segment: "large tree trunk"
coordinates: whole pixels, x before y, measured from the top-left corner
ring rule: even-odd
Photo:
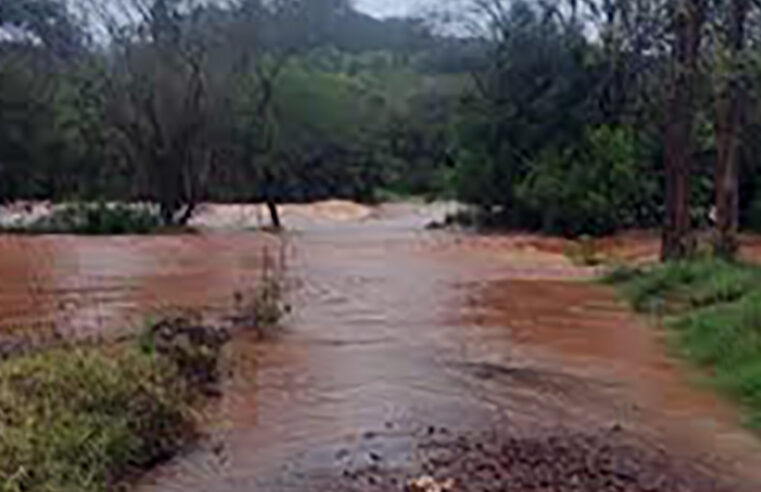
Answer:
[[[667,112],[665,152],[666,190],[666,214],[663,235],[662,258],[666,260],[680,259],[688,256],[694,251],[694,243],[691,232],[690,205],[690,173],[693,157],[693,134],[695,89],[698,70],[698,61],[704,12],[702,0],[679,0],[674,12],[674,35],[672,72],[670,78]]]
[[[727,38],[726,47],[729,67],[717,96],[716,134],[717,156],[716,181],[716,253],[721,256],[733,257],[738,247],[739,211],[739,168],[746,97],[742,59],[745,42],[745,28],[749,7],[749,0],[733,0],[726,15],[727,23],[726,28]]]

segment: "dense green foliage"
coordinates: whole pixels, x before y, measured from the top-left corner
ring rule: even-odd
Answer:
[[[531,225],[542,230],[569,235],[610,233],[621,227],[655,226],[661,221],[657,209],[660,196],[660,188],[655,180],[647,178],[649,170],[644,167],[637,143],[632,132],[628,129],[603,126],[588,131],[574,147],[544,150],[525,177],[516,188],[516,198],[528,212],[528,216],[542,221]]]
[[[626,227],[651,227],[664,221],[664,130],[672,13],[656,0],[571,2],[557,10],[527,0],[469,1],[469,7],[441,17],[456,20],[451,31],[435,19],[376,19],[355,9],[348,0],[239,0],[226,3],[170,0],[125,0],[129,15],[112,12],[106,0],[82,0],[98,15],[83,17],[61,0],[12,0],[0,14],[0,201],[31,198],[77,201],[143,201],[158,204],[163,223],[187,222],[200,201],[299,201],[335,197],[372,201],[379,191],[454,197],[478,207],[486,222],[573,236],[605,234]],[[697,89],[696,146],[691,176],[692,212],[695,224],[707,226],[713,201],[716,153],[715,98],[727,69],[720,56],[702,51],[706,70]],[[755,99],[748,98],[742,136],[740,216],[748,227],[761,226],[761,197],[753,151],[759,127]],[[746,90],[755,92],[761,79],[755,51],[744,66]]]
[[[761,270],[755,266],[716,260],[672,263],[634,274],[620,283],[624,292],[638,310],[653,313],[670,314],[667,324],[673,332],[676,346],[680,352],[700,366],[710,371],[712,382],[719,388],[737,398],[750,410],[751,424],[760,425],[761,421]]]

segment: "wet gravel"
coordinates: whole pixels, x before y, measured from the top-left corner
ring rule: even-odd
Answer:
[[[388,491],[429,492],[448,490],[456,492],[705,492],[739,490],[712,478],[710,470],[698,468],[695,464],[680,462],[666,455],[664,451],[647,447],[618,428],[591,434],[559,430],[531,437],[519,436],[506,432],[502,433],[452,436],[434,431],[428,440],[418,445],[419,461],[415,468],[403,470],[384,469],[381,456],[374,463],[359,470],[344,470],[343,475],[330,485],[324,482],[317,487],[340,491]],[[419,477],[431,477],[440,488],[421,489],[413,484]]]

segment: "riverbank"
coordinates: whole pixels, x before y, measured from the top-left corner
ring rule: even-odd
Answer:
[[[612,278],[632,304],[635,309],[661,320],[668,330],[672,346],[678,354],[691,361],[704,371],[705,377],[711,385],[741,403],[748,412],[748,423],[757,429],[761,427],[761,267],[748,263],[734,263],[716,259],[704,259],[653,266],[646,269],[620,273]]]

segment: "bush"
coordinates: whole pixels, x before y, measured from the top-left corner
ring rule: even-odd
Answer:
[[[543,231],[571,236],[607,234],[621,228],[654,224],[658,221],[657,202],[658,187],[639,163],[634,135],[629,131],[621,128],[602,127],[588,130],[586,137],[575,148],[549,149],[542,153],[532,164],[530,173],[516,188],[516,197],[529,217],[527,223],[537,223]]]
[[[146,234],[156,231],[161,225],[161,221],[157,212],[148,207],[132,206],[121,204],[112,205],[101,203],[97,204],[79,204],[67,205],[56,208],[51,215],[38,220],[27,228],[29,232],[52,233],[66,233],[96,235]]]
[[[459,199],[478,206],[494,217],[482,223],[492,223],[572,237],[604,235],[626,227],[648,227],[661,224],[661,188],[657,176],[648,168],[652,157],[639,150],[641,146],[632,130],[623,127],[601,126],[587,129],[577,142],[572,144],[545,145],[534,154],[525,156],[519,164],[507,154],[504,158],[490,159],[483,153],[461,152],[455,183]]]
[[[206,394],[206,383],[216,378],[219,348],[224,341],[213,332],[199,328],[189,329],[190,324],[184,322],[176,333],[166,333],[170,324],[159,324],[140,344],[70,349],[57,349],[10,359],[0,365],[0,491],[98,492],[117,489],[133,475],[173,455],[197,433],[193,408]],[[190,371],[187,362],[200,362],[204,367]]]

